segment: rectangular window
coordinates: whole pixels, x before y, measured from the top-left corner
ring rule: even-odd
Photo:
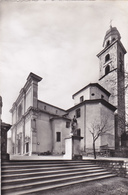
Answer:
[[[76,118],[79,118],[81,116],[80,109],[80,108],[76,110]]]
[[[22,115],[22,104],[20,104],[18,108],[18,119],[20,119]]]
[[[81,96],[80,98],[80,102],[83,102],[84,100],[84,96]]]
[[[56,141],[59,142],[61,141],[61,132],[56,132]]]
[[[66,123],[66,128],[69,128],[70,126],[70,122],[68,120]]]
[[[27,142],[26,145],[26,153],[30,152],[29,151],[29,142]]]

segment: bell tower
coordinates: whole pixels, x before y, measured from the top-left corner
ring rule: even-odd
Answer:
[[[110,28],[106,33],[103,43],[103,49],[97,56],[99,59],[99,66],[100,64],[99,71],[99,84],[102,86],[111,93],[109,100],[109,102],[117,108],[116,112],[115,113],[115,131],[116,139],[115,137],[116,148],[118,148],[121,144],[120,140],[121,136],[121,135],[125,130],[125,80],[124,59],[124,55],[126,54],[126,50],[121,42],[121,37],[119,32],[116,27],[114,27],[110,26]]]

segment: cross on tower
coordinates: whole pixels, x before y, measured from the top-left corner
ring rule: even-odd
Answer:
[[[110,19],[110,27],[112,27],[112,21],[114,20]]]

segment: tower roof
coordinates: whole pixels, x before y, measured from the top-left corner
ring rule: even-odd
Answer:
[[[103,47],[104,47],[102,51],[101,52],[97,54],[97,58],[98,57],[102,54],[110,47],[115,43],[118,42],[118,43],[122,49],[122,50],[124,53],[125,55],[127,52],[124,47],[120,40],[121,38],[120,34],[116,27],[114,27],[110,26],[110,28],[106,33],[104,38]]]
[[[96,87],[100,89],[102,91],[107,95],[110,96],[110,95],[109,91],[108,91],[100,85],[97,83],[91,83],[87,85],[83,88],[78,91],[74,94],[73,93],[72,97],[74,100],[74,96],[75,96],[82,91],[88,88],[89,87]]]
[[[110,24],[110,28],[109,31],[108,29],[104,38],[103,46],[104,48],[106,40],[110,39],[109,38],[113,39],[114,38],[116,40],[120,40],[121,38],[120,34],[116,27],[112,27]]]

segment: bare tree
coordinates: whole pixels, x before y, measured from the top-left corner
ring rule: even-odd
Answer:
[[[93,142],[93,149],[94,159],[96,159],[96,152],[95,143],[98,138],[109,131],[110,131],[112,127],[110,128],[108,125],[108,118],[106,117],[107,118],[100,123],[101,122],[97,122],[99,121],[95,119],[91,124],[89,128],[88,128],[92,136]]]

